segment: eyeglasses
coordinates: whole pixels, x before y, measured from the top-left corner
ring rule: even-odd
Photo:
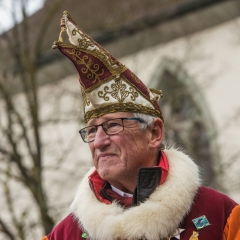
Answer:
[[[96,136],[97,130],[99,126],[103,126],[102,127],[104,131],[107,135],[114,135],[120,133],[124,131],[124,124],[128,121],[134,120],[139,122],[144,123],[144,120],[140,118],[118,118],[114,119],[108,120],[98,125],[95,125],[83,128],[79,132],[84,142],[88,143],[94,141]]]

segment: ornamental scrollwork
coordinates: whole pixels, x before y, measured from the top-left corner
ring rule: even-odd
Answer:
[[[87,34],[83,33],[80,29],[76,28],[75,27],[72,31],[72,35],[75,36],[76,36],[77,33],[82,37],[77,39],[78,43],[78,47],[81,49],[87,50],[89,51],[101,61],[113,72],[118,71],[123,69],[124,71],[124,65],[121,64],[116,61],[117,60],[112,59],[111,54],[106,50],[99,45],[96,44],[93,39],[90,38]]]
[[[84,90],[85,89],[81,88],[82,92],[83,104],[84,108],[87,106],[89,106],[91,102],[90,101],[89,97],[88,96]]]
[[[111,89],[107,86],[104,87],[104,93],[103,91],[99,91],[98,94],[99,97],[104,99],[105,101],[109,101],[109,96],[106,96],[110,94],[113,98],[118,100],[119,103],[123,103],[126,98],[130,95],[131,95],[130,97],[132,101],[135,101],[138,96],[138,94],[133,87],[129,87],[129,89],[128,91],[126,90],[127,86],[126,84],[122,83],[122,81],[120,80],[112,84],[111,85]]]
[[[79,29],[76,28],[72,30],[72,35],[74,36],[78,33],[81,37],[81,39],[78,38],[78,43],[80,48],[85,49],[87,49],[89,47],[94,48],[95,45],[94,44],[88,37],[86,34],[82,33]]]
[[[163,120],[162,114],[154,108],[144,106],[140,104],[135,104],[132,102],[129,102],[125,103],[120,103],[110,104],[104,107],[98,108],[91,111],[87,111],[84,115],[84,119],[86,123],[90,120],[89,119],[101,116],[111,112],[111,113],[116,112],[139,112],[157,117],[159,117]]]
[[[87,74],[87,78],[95,83],[96,81],[100,81],[100,75],[101,77],[104,73],[104,68],[100,73],[96,73],[98,72],[100,68],[98,64],[93,64],[93,60],[87,55],[83,55],[81,58],[81,52],[75,49],[70,50],[64,50],[69,54],[70,54],[75,62],[79,65],[81,65],[86,66],[80,70],[83,74]]]

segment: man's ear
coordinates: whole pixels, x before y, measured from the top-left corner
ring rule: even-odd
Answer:
[[[153,122],[153,127],[152,125],[150,130],[151,132],[151,138],[149,143],[149,147],[152,148],[158,148],[162,142],[163,140],[164,132],[163,123],[161,119],[159,118],[155,118]]]

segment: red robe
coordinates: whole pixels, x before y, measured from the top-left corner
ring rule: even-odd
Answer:
[[[238,218],[238,224],[240,221],[240,206],[228,197],[212,189],[204,187],[200,187],[191,210],[180,227],[186,230],[181,233],[181,240],[188,240],[192,234],[196,229],[192,221],[194,219],[200,216],[205,215],[210,223],[210,226],[204,228],[199,231],[199,239],[207,240],[209,239],[222,240],[224,230],[224,239],[233,240],[240,240],[240,225],[233,225],[234,222],[236,222],[236,218]],[[78,221],[73,214],[69,214],[65,219],[61,221],[47,237],[44,238],[47,240],[74,240],[87,239],[81,236],[84,233],[79,226]]]
[[[219,240],[236,240],[240,239],[240,206],[227,196],[212,189],[205,187],[200,187],[195,196],[190,211],[186,215],[178,227],[185,230],[180,235],[180,240],[189,240],[194,232],[198,232],[198,239],[206,240],[210,239]],[[86,233],[81,227],[77,219],[74,214],[70,214],[56,226],[52,232],[47,236],[42,239],[47,240],[61,240],[88,239]],[[105,184],[105,181],[100,178],[98,174],[95,171],[90,180],[96,196],[103,204],[111,204],[110,200],[101,196],[100,192]],[[197,218],[204,215],[205,215],[210,224],[210,225],[199,230],[197,230],[192,220]],[[166,172],[168,169],[167,163],[163,161],[161,162],[164,172],[160,181],[162,184],[167,176]],[[118,199],[120,204],[126,205],[126,201],[122,197],[115,194],[108,190],[107,192],[116,199]],[[175,239],[173,236],[171,239]]]

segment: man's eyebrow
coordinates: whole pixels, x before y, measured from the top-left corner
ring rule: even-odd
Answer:
[[[87,126],[92,126],[97,125],[95,121],[93,122],[89,123],[85,126],[89,127]]]

